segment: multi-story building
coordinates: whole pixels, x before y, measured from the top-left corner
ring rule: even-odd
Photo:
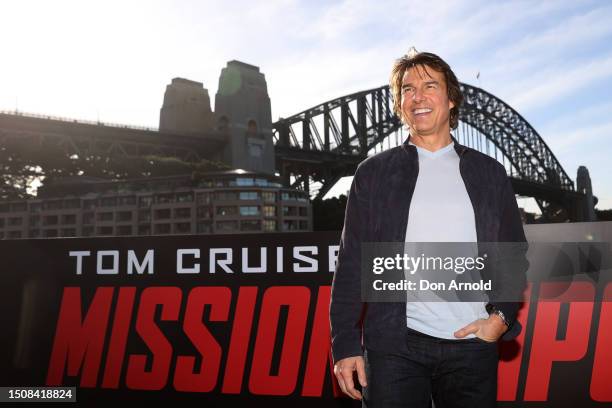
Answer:
[[[195,178],[189,175],[110,181],[79,177],[72,179],[63,179],[39,189],[37,199],[4,202],[0,203],[0,239],[109,236],[136,236],[174,234],[213,234],[288,231],[312,231],[312,210],[306,193],[282,187],[276,176],[240,170],[230,170],[204,173]]]

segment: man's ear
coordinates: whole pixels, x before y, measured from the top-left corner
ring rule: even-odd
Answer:
[[[454,102],[450,99],[449,100],[449,110],[455,107],[455,106]]]

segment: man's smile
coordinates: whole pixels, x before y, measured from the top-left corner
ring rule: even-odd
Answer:
[[[432,109],[428,108],[418,108],[413,110],[412,111],[413,115],[418,116],[420,116],[428,114],[432,112]]]

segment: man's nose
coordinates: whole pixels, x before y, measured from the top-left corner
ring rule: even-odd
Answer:
[[[413,97],[413,101],[418,102],[423,100],[423,92],[421,89],[417,88],[414,90]]]

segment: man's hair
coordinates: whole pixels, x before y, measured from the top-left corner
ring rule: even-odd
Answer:
[[[393,108],[395,113],[403,120],[404,120],[401,108],[401,93],[403,76],[407,70],[416,66],[421,66],[425,69],[430,68],[440,73],[444,74],[447,90],[447,94],[450,101],[454,102],[454,107],[450,109],[450,116],[449,120],[451,129],[455,129],[458,125],[458,120],[459,108],[463,100],[463,96],[461,92],[458,80],[448,64],[438,56],[432,53],[424,52],[410,53],[396,60],[391,71],[390,82],[390,86],[393,98]]]

